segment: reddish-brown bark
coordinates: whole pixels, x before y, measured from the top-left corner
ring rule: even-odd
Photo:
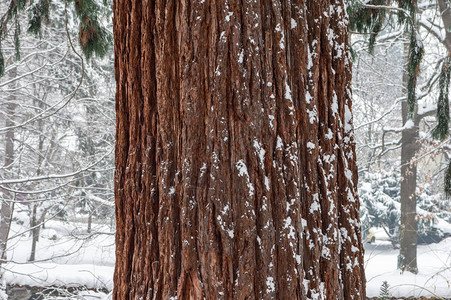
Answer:
[[[114,298],[119,299],[281,299],[365,299],[365,290],[356,189],[357,177],[351,115],[350,88],[350,61],[348,55],[346,18],[342,1],[279,1],[275,0],[233,1],[204,0],[192,1],[150,1],[114,0],[114,17],[117,93],[116,195],[117,245]]]

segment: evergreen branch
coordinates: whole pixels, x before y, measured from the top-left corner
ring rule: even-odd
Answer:
[[[439,0],[437,0],[439,5],[440,12],[443,23],[445,27],[445,37],[444,42],[448,51],[448,55],[451,55],[451,10],[449,6],[449,1]]]
[[[451,70],[451,62],[449,57],[443,64],[439,82],[439,98],[437,102],[437,120],[438,122],[436,126],[432,131],[432,137],[436,139],[444,140],[449,134],[449,123],[450,119],[449,102],[449,89]]]
[[[444,59],[440,59],[437,63],[435,68],[434,69],[434,73],[430,76],[429,80],[419,89],[424,92],[421,95],[417,96],[417,101],[422,99],[431,94],[432,89],[437,81],[439,80],[440,76],[440,72],[437,71],[440,69],[440,65],[443,60]]]
[[[419,36],[414,27],[412,27],[411,32],[409,48],[408,78],[407,86],[407,90],[408,98],[407,96],[408,110],[408,114],[409,118],[413,120],[414,118],[415,107],[417,102],[416,95],[417,77],[419,73],[420,69],[420,64],[422,60],[424,53],[424,47],[420,37]]]
[[[451,161],[450,161],[446,169],[444,179],[444,187],[445,195],[449,198],[451,198]]]
[[[80,20],[79,33],[79,42],[84,53],[87,59],[91,58],[94,52],[98,57],[105,57],[112,42],[112,34],[99,22],[99,16],[102,10],[101,6],[93,0],[75,0],[75,10]],[[36,35],[41,35],[42,20],[49,21],[49,15],[51,0],[40,0],[36,3],[30,3],[26,0],[11,0],[10,4],[7,10],[0,18],[0,77],[4,76],[5,72],[5,63],[1,46],[1,42],[6,35],[10,21],[14,18],[14,23],[15,27],[14,34],[14,45],[16,53],[16,60],[20,60],[20,36],[21,30],[17,15],[29,5],[29,19],[27,31]],[[67,28],[67,0],[65,1],[66,21]]]

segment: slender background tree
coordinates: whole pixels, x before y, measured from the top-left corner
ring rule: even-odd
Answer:
[[[420,132],[421,124],[427,124],[426,118],[436,114],[434,127],[429,131],[427,139],[435,138],[442,141],[441,150],[447,149],[446,144],[449,134],[449,67],[451,36],[447,29],[451,23],[448,1],[406,1],[402,0],[394,1],[388,0],[363,2],[359,0],[353,0],[348,7],[348,12],[350,16],[350,27],[353,31],[368,34],[369,52],[372,53],[378,36],[385,40],[399,41],[402,46],[402,61],[406,62],[399,69],[403,71],[399,83],[403,97],[399,97],[394,103],[401,102],[401,126],[395,128],[391,126],[383,128],[382,141],[381,145],[372,149],[378,148],[378,159],[389,151],[401,149],[400,161],[401,177],[400,194],[401,200],[400,251],[398,267],[402,270],[418,273],[417,260],[418,220],[417,205],[417,181],[418,173],[417,164],[421,149]],[[435,53],[429,49],[426,53],[423,43],[429,36],[433,37],[436,48],[443,47],[442,55],[439,60],[431,61]],[[444,151],[447,162],[443,185],[445,194],[449,195],[451,162],[448,153]],[[385,144],[385,137],[392,134],[400,134],[401,138],[397,141]],[[435,102],[436,108],[432,108],[427,101],[434,97],[433,88],[438,90]],[[429,58],[424,67],[429,72],[420,72],[423,57],[429,54]],[[417,89],[417,81],[421,83]],[[423,99],[421,107],[419,101]]]

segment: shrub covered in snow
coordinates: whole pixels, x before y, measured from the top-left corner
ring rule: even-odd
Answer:
[[[374,227],[383,228],[389,237],[394,247],[397,244],[401,213],[400,193],[401,177],[398,171],[380,169],[376,172],[367,172],[360,179],[359,189],[361,205],[360,215],[365,239],[369,228]],[[433,194],[429,185],[419,183],[417,190],[417,205],[418,243],[427,243],[438,242],[446,236],[451,234],[451,227],[449,223],[451,219],[450,206],[450,202],[445,201],[442,195]]]

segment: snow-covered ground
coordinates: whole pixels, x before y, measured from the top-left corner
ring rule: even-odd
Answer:
[[[57,221],[49,221],[46,225],[46,229],[42,230],[36,253],[36,261],[32,263],[28,262],[31,245],[31,237],[27,231],[28,218],[24,215],[24,225],[13,224],[11,235],[18,235],[9,242],[8,259],[13,260],[5,265],[5,280],[9,284],[36,286],[83,286],[90,289],[96,289],[111,290],[113,285],[114,259],[114,236],[110,234],[98,234],[88,237],[86,233],[86,224],[68,223]],[[367,293],[370,298],[379,296],[380,288],[383,282],[387,281],[390,287],[391,295],[395,297],[420,296],[432,296],[451,297],[451,237],[437,244],[418,245],[418,261],[419,273],[415,275],[408,273],[401,274],[396,268],[397,262],[398,250],[394,250],[382,231],[375,230],[376,242],[372,244],[365,244],[365,266],[367,281]],[[84,299],[108,299],[105,293],[84,291],[83,295]],[[109,233],[110,229],[108,225],[93,225],[93,232]]]
[[[389,241],[383,238],[381,232],[376,232],[376,242],[372,244],[365,244],[365,268],[367,283],[367,297],[375,297],[379,296],[381,285],[386,280],[390,287],[390,292],[393,297],[426,296],[444,297],[447,298],[451,297],[451,237],[444,240],[436,244],[418,245],[417,252],[417,260],[419,272],[415,275],[408,272],[402,274],[397,268],[397,262],[399,251],[394,249]]]
[[[86,234],[86,224],[69,223],[58,221],[48,221],[45,225],[45,229],[41,229],[40,239],[37,245],[35,262],[28,262],[31,249],[31,237],[28,230],[29,219],[26,213],[15,213],[14,217],[22,221],[23,225],[13,222],[10,234],[14,238],[8,241],[8,248],[7,257],[10,262],[3,265],[4,271],[4,278],[8,285],[49,286],[55,287],[62,286],[77,287],[81,286],[91,289],[111,290],[113,286],[113,277],[115,257],[114,235],[108,225],[92,224],[92,234]],[[85,299],[91,299],[88,294],[99,296],[103,293],[83,292]]]

